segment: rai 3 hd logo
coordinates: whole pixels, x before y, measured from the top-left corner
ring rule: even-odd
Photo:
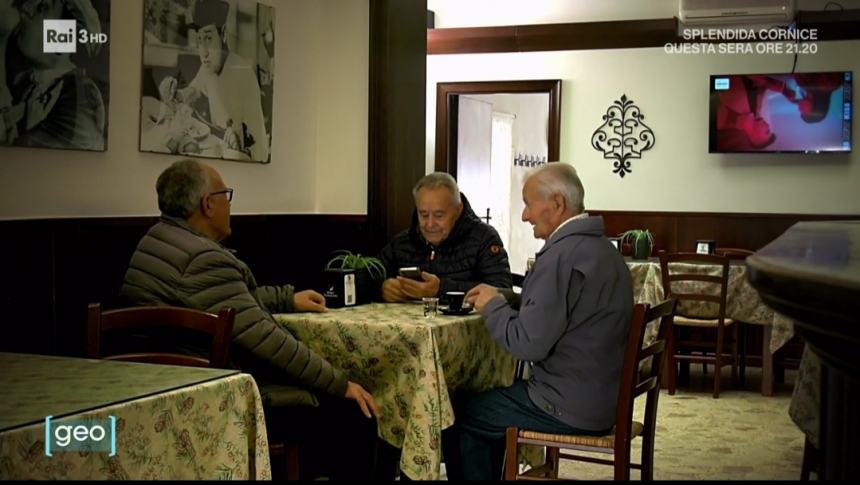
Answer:
[[[43,20],[43,53],[77,53],[77,44],[103,44],[108,41],[107,34],[99,32],[89,32],[84,28],[77,29],[77,21],[73,19],[63,19],[47,20]]]

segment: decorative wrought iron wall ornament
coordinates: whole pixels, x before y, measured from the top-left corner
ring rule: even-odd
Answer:
[[[653,147],[656,141],[653,131],[646,125],[642,121],[645,117],[637,106],[623,94],[621,98],[613,103],[602,118],[604,122],[592,135],[591,143],[595,149],[604,152],[604,159],[615,159],[613,173],[618,173],[621,178],[632,171],[630,159],[640,159],[642,152]]]

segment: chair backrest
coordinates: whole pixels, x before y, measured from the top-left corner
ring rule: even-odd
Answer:
[[[522,288],[525,277],[526,276],[515,273],[511,273],[512,280],[513,286],[517,287]]]
[[[678,300],[676,315],[698,318],[717,319],[722,322],[725,318],[729,269],[729,258],[725,256],[693,253],[667,253],[661,250],[659,254],[664,298]]]
[[[102,312],[99,302],[88,306],[88,357],[96,359],[117,360],[200,367],[223,368],[227,366],[230,345],[235,315],[235,309],[227,307],[222,308],[217,315],[189,308],[165,306],[132,307]],[[192,330],[211,336],[212,342],[209,359],[171,352],[149,352],[114,354],[102,356],[102,333],[120,330],[132,331],[154,328],[167,328]]]
[[[722,255],[734,260],[745,260],[749,256],[753,255],[754,251],[746,249],[738,248],[721,248],[717,247],[719,248],[715,248],[715,254]]]
[[[656,410],[660,387],[660,380],[665,360],[664,355],[667,349],[667,341],[676,305],[676,300],[668,299],[653,307],[641,303],[634,306],[626,344],[616,411],[616,423],[615,438],[630,441],[633,411],[635,399],[645,393],[649,393],[646,397],[645,424],[646,428],[653,429],[656,419]],[[650,322],[659,325],[655,340],[643,347],[643,343],[647,326]],[[642,365],[646,360],[650,360],[650,365]]]

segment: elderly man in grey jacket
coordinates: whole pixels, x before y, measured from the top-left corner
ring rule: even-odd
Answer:
[[[449,477],[488,480],[501,478],[505,428],[511,425],[548,433],[585,434],[603,435],[613,427],[624,349],[633,303],[631,276],[623,258],[603,234],[602,217],[589,217],[583,208],[584,190],[573,166],[553,162],[528,174],[522,191],[525,204],[522,219],[533,225],[534,237],[546,240],[524,282],[518,309],[509,304],[496,288],[481,284],[470,290],[466,297],[482,315],[492,338],[519,360],[533,362],[529,381],[518,381],[509,387],[480,393],[467,399],[456,417],[456,439],[445,439],[455,447],[446,454]]]
[[[231,354],[243,369],[279,383],[297,384],[315,391],[319,396],[303,393],[312,404],[321,399],[320,413],[333,405],[338,413],[351,413],[359,410],[368,418],[378,414],[378,408],[371,394],[358,384],[347,380],[343,372],[315,353],[274,321],[270,312],[325,311],[325,299],[313,290],[294,292],[292,286],[258,286],[248,266],[219,243],[230,234],[230,211],[233,189],[227,188],[218,172],[210,166],[191,160],[182,160],[173,164],[160,175],[156,183],[161,219],[141,240],[131,259],[121,291],[123,297],[139,305],[174,305],[214,312],[225,306],[237,309],[232,339]],[[355,401],[359,408],[350,407],[344,412],[339,397]],[[361,449],[370,449],[372,443],[362,443]],[[332,421],[331,417],[319,417],[324,421]],[[324,396],[339,398],[325,400]]]

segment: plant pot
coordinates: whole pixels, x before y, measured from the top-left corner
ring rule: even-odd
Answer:
[[[330,308],[338,308],[365,304],[372,301],[374,293],[377,287],[369,272],[365,269],[358,270],[352,269],[324,269],[323,274],[323,289],[322,293],[326,300],[326,306]]]
[[[636,260],[646,260],[650,257],[652,249],[650,242],[647,238],[640,238],[633,243],[632,250],[633,248],[632,258]]]

